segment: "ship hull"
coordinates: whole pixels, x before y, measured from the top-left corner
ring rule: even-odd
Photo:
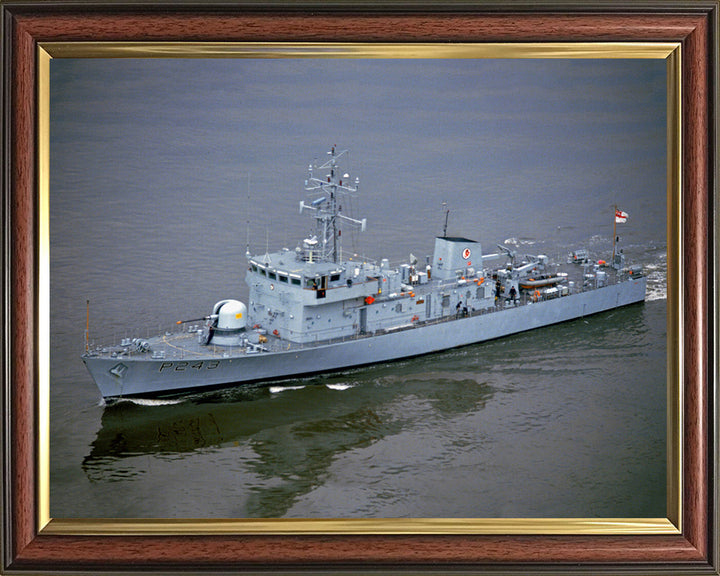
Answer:
[[[507,305],[502,309],[445,322],[417,326],[410,329],[281,352],[261,352],[239,356],[188,360],[144,359],[125,359],[85,356],[84,361],[104,398],[169,396],[192,391],[279,380],[335,371],[426,354],[494,339],[571,320],[643,301],[645,296],[646,279],[642,277],[597,289],[521,306]]]

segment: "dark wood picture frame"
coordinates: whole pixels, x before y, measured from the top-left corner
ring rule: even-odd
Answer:
[[[273,571],[456,571],[528,573],[534,571],[578,572],[718,574],[717,448],[717,240],[716,236],[718,1],[682,1],[575,3],[396,4],[188,3],[11,0],[1,3],[2,30],[3,354],[3,488],[2,569],[10,573],[78,571]],[[605,535],[401,534],[203,535],[198,534],[97,536],[43,533],[38,526],[38,315],[38,124],[37,83],[39,46],[45,42],[80,42],[84,41],[253,42],[675,42],[681,43],[682,150],[682,286],[683,412],[681,532],[677,534]]]

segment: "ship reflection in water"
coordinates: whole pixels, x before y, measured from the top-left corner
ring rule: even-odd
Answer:
[[[386,438],[402,434],[405,429],[431,414],[444,418],[482,411],[495,391],[472,374],[445,374],[427,371],[425,362],[416,361],[357,371],[331,377],[289,381],[270,386],[243,387],[200,394],[180,400],[126,400],[109,405],[104,410],[100,429],[82,466],[90,482],[131,482],[152,473],[152,461],[157,459],[178,460],[209,451],[235,459],[228,467],[235,468],[246,484],[247,498],[244,510],[246,516],[283,517],[297,499],[322,484],[332,463],[344,453],[365,449]],[[212,491],[213,471],[207,470],[208,490]]]

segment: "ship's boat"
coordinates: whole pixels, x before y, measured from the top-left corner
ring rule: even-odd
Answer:
[[[567,273],[559,273],[548,276],[542,276],[538,278],[529,278],[520,282],[520,288],[528,290],[538,289],[537,288],[550,286],[567,281]]]
[[[643,301],[647,282],[640,266],[626,267],[623,253],[614,253],[610,265],[591,261],[582,248],[570,253],[565,263],[552,262],[545,254],[518,256],[503,246],[501,252],[486,254],[478,241],[445,233],[435,239],[433,254],[422,264],[412,254],[408,261],[392,267],[386,258],[376,261],[342,255],[342,227],[366,228],[366,220],[343,215],[340,201],[345,194],[357,194],[359,182],[340,169],[346,152],[331,148],[327,162],[311,167],[305,185],[308,198],[299,203],[300,214],[309,214],[315,219],[315,233],[299,242],[297,248],[251,256],[248,250],[245,280],[250,290],[247,304],[231,298],[218,301],[207,316],[177,323],[173,328],[149,338],[124,338],[118,343],[87,345],[82,358],[104,398],[177,395],[190,391],[288,379],[410,357],[506,336]]]

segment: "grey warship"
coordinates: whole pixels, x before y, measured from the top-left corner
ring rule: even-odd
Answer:
[[[415,256],[395,267],[385,258],[375,262],[352,255],[343,259],[342,228],[366,229],[367,221],[342,214],[342,197],[359,191],[359,182],[341,169],[346,150],[331,148],[326,162],[310,166],[305,188],[308,197],[299,203],[299,212],[314,217],[315,231],[295,248],[253,256],[247,250],[248,303],[233,299],[220,300],[206,316],[176,323],[173,328],[150,337],[122,338],[119,343],[90,345],[87,335],[82,359],[106,402],[121,398],[177,396],[195,391],[291,379],[433,353],[568,321],[644,301],[647,282],[640,265],[626,266],[624,253],[614,250],[609,261],[591,259],[586,249],[572,250],[563,262],[553,262],[545,255],[520,255],[500,244],[496,253],[484,253],[479,242],[464,237],[447,235],[447,218],[443,235],[435,238],[434,253],[421,264]],[[628,215],[615,209],[615,222],[623,222]]]

